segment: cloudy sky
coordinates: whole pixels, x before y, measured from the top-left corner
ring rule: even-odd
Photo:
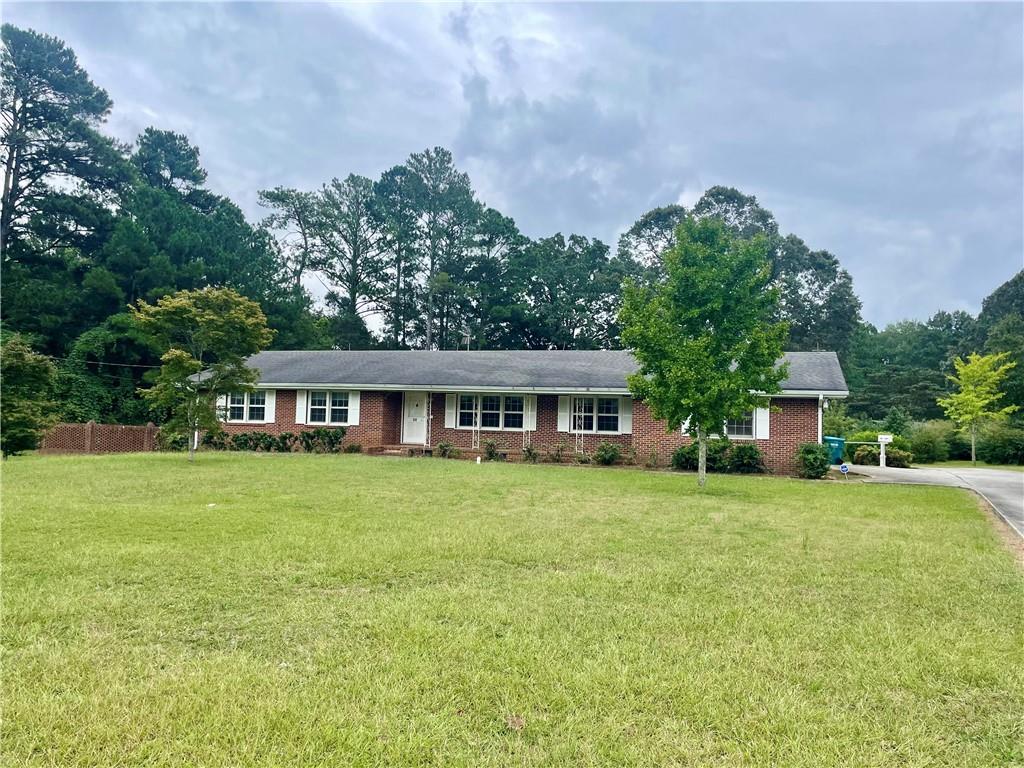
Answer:
[[[278,185],[311,188],[350,171],[374,177],[412,152],[440,144],[451,149],[483,201],[509,215],[531,236],[576,232],[611,242],[646,209],[671,202],[690,204],[710,185],[725,184],[757,196],[785,230],[836,254],[853,275],[868,320],[877,324],[928,316],[939,308],[978,311],[982,297],[1023,267],[1024,177],[1022,86],[1024,26],[1021,4],[734,4],[359,5],[208,4],[5,4],[3,20],[56,35],[72,46],[95,81],[109,91],[115,106],[107,129],[127,141],[149,124],[186,133],[200,148],[211,187],[237,201],[255,221],[263,215],[255,200],[257,190]]]

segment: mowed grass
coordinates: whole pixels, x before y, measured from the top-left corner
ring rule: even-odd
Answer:
[[[991,469],[1007,470],[1020,472],[1024,472],[1024,465],[991,464],[983,461],[979,461],[975,464],[968,460],[950,460],[948,461],[936,462],[929,464],[920,464],[914,465],[923,468],[936,468],[945,469],[968,468]]]
[[[955,489],[713,476],[702,493],[691,474],[342,456],[205,454],[191,467],[181,455],[16,458],[3,464],[3,683],[2,764],[63,766],[514,765],[1004,766],[1024,763],[1024,575],[973,497]]]

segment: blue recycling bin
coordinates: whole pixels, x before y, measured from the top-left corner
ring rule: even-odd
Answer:
[[[823,438],[824,443],[829,447],[831,462],[834,464],[841,464],[843,461],[843,457],[845,445],[845,439],[839,437],[829,436]]]

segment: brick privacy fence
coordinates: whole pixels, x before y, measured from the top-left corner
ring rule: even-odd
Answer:
[[[44,437],[40,446],[40,453],[109,453],[157,451],[157,438],[158,428],[151,422],[144,426],[109,424],[98,424],[91,421],[86,423],[61,423],[54,426]]]

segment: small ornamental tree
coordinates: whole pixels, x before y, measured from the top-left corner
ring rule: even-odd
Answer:
[[[979,428],[987,422],[1002,420],[1019,408],[1015,404],[999,408],[998,402],[1003,396],[1001,386],[1007,374],[1015,367],[1016,363],[1004,362],[1009,356],[1008,352],[983,356],[972,352],[966,360],[958,357],[953,361],[957,374],[946,377],[956,386],[956,391],[947,397],[936,399],[946,414],[964,432],[970,435],[972,465],[976,461],[976,441]]]
[[[55,369],[49,358],[34,352],[19,335],[11,335],[0,348],[0,448],[3,458],[36,448],[44,431],[53,424],[55,407],[49,398]]]
[[[251,390],[257,379],[256,372],[246,367],[245,359],[270,343],[273,334],[259,305],[228,288],[207,288],[200,290],[179,292],[162,298],[153,306],[141,300],[131,310],[136,322],[158,350],[162,350],[162,365],[152,387],[141,392],[151,405],[169,410],[170,416],[167,426],[189,436],[189,461],[193,460],[200,430],[215,430],[219,428],[216,407],[218,397],[234,392]]]
[[[715,218],[696,221],[687,216],[676,230],[675,243],[664,255],[665,278],[650,287],[626,282],[620,320],[624,344],[632,349],[640,368],[628,381],[633,396],[646,402],[654,417],[665,421],[670,432],[684,425],[698,443],[698,484],[705,485],[708,435],[720,433],[725,422],[765,403],[765,396],[778,391],[786,371],[777,365],[787,334],[786,323],[774,322],[779,294],[772,289],[767,240],[762,236],[740,240]]]

